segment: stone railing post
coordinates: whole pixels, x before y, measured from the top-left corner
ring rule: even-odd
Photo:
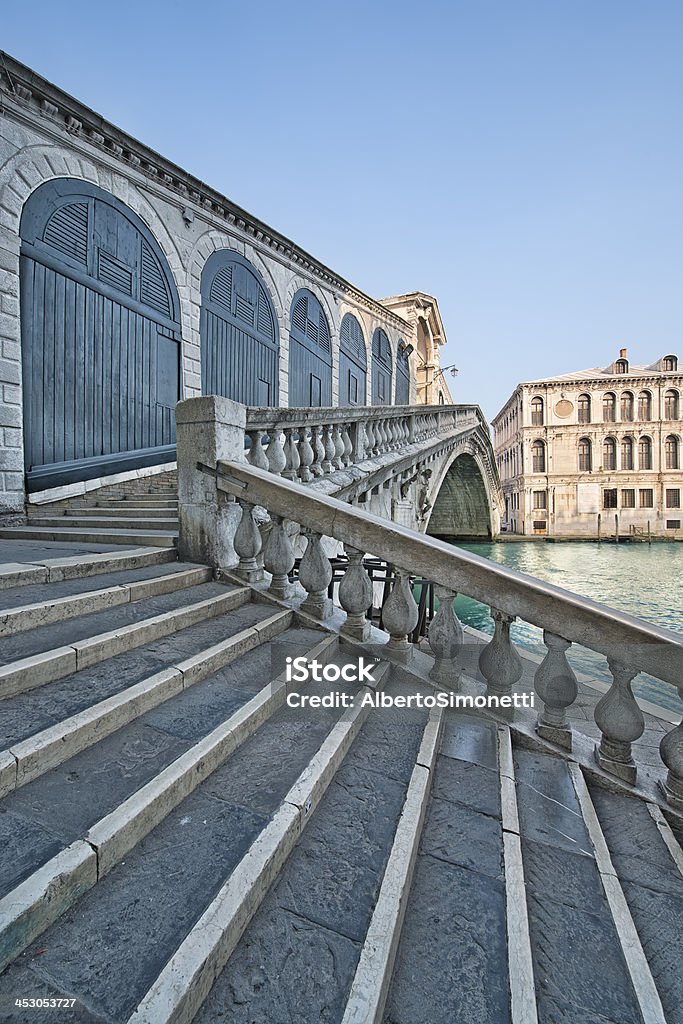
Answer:
[[[333,611],[332,601],[327,595],[329,585],[332,579],[332,570],[330,562],[322,547],[321,535],[311,530],[302,530],[307,539],[307,546],[299,566],[299,581],[308,595],[300,606],[302,610],[319,619],[327,619],[332,615]]]
[[[363,563],[364,552],[346,545],[344,549],[349,561],[338,590],[339,603],[347,614],[346,619],[341,631],[359,641],[365,641],[369,639],[372,626],[366,617],[366,613],[372,604],[373,594],[372,584]]]
[[[264,567],[272,576],[269,592],[281,600],[291,597],[294,591],[294,586],[289,580],[288,575],[295,563],[294,551],[289,537],[284,526],[283,517],[271,515],[272,528],[269,532],[264,549]]]
[[[594,713],[595,721],[602,733],[601,743],[595,749],[596,760],[603,769],[634,785],[636,780],[637,769],[632,757],[631,746],[643,733],[645,725],[644,716],[632,693],[632,682],[639,671],[624,664],[613,658],[607,658],[613,681],[609,690],[596,705]]]
[[[513,686],[522,677],[523,667],[521,659],[510,639],[510,627],[515,617],[493,608],[490,611],[494,622],[494,634],[491,640],[484,648],[479,657],[479,668],[487,683],[487,694],[492,695],[510,695]]]
[[[434,666],[430,672],[430,677],[440,683],[454,686],[459,682],[461,673],[455,662],[462,649],[464,638],[463,628],[453,609],[453,603],[457,595],[454,591],[442,586],[434,584],[434,591],[439,603],[437,611],[428,628],[429,644],[435,656]]]
[[[660,754],[663,761],[668,770],[667,778],[662,787],[669,803],[676,811],[683,812],[683,720],[664,736],[660,744]],[[683,684],[677,688],[679,695],[683,701]]]
[[[239,505],[242,511],[242,516],[235,532],[234,543],[235,550],[239,558],[239,563],[235,571],[247,582],[252,583],[263,579],[263,570],[259,567],[256,556],[260,553],[262,545],[260,533],[253,516],[254,505],[239,499]]]
[[[543,738],[559,745],[568,750],[572,750],[572,733],[566,719],[566,710],[576,699],[579,690],[576,677],[567,660],[565,653],[572,644],[563,638],[544,630],[543,640],[548,652],[535,673],[535,689],[543,704],[538,716],[536,731]]]
[[[419,611],[410,587],[410,575],[406,570],[396,568],[395,573],[395,581],[391,591],[382,609],[382,622],[385,630],[389,632],[390,638],[386,646],[387,654],[403,662],[408,662],[414,654],[413,645],[408,638],[414,629],[418,621]]]
[[[262,444],[263,430],[249,430],[249,436],[251,442],[247,458],[248,462],[255,467],[267,471],[269,470],[269,461]]]
[[[220,396],[204,396],[181,401],[176,407],[179,519],[179,558],[185,561],[196,562],[218,568],[232,567],[238,562],[233,541],[240,515],[239,506],[217,490],[215,478],[197,469],[198,462],[214,470],[219,461],[245,462],[244,445],[247,407]]]

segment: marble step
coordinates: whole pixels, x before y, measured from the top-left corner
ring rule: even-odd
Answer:
[[[172,515],[161,518],[153,518],[132,511],[128,514],[116,510],[108,516],[71,515],[66,513],[60,516],[55,515],[47,516],[31,516],[31,524],[43,528],[58,528],[93,530],[148,530],[172,531],[178,529],[178,520],[177,515]]]
[[[177,543],[177,532],[146,529],[135,530],[127,529],[106,529],[98,527],[91,529],[79,529],[77,524],[61,527],[49,527],[33,526],[29,525],[19,527],[7,527],[0,529],[0,538],[10,540],[38,540],[60,542],[104,543],[126,545],[140,544],[146,546],[175,547]]]
[[[45,510],[44,514],[55,515],[55,513],[70,517],[82,517],[102,519],[107,517],[120,516],[152,519],[177,518],[177,506],[156,506],[145,507],[132,501],[125,501],[109,507],[104,507],[88,505],[70,505],[63,510],[53,509]]]
[[[27,558],[20,544],[16,551],[17,561],[0,562],[0,593],[18,587],[77,579],[122,571],[135,570],[146,567],[165,565],[177,561],[176,551],[155,547],[142,548],[138,546],[128,550],[95,553],[84,553],[64,556],[57,553],[53,556],[39,557],[35,554]]]

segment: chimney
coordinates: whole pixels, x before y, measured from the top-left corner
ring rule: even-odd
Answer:
[[[627,354],[627,349],[625,348],[621,348],[619,354],[621,359],[622,358],[626,358]]]

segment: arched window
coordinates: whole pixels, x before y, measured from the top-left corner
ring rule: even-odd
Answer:
[[[624,391],[621,396],[620,406],[621,410],[621,420],[627,422],[632,422],[634,419],[634,397],[632,391]]]
[[[71,178],[57,178],[38,187],[26,202],[21,216],[21,261],[22,347],[24,394],[24,449],[29,491],[175,460],[175,406],[181,395],[180,320],[179,299],[170,269],[156,239],[134,212],[109,193],[89,183]]]
[[[289,407],[329,407],[332,401],[332,364],[330,330],[320,302],[309,290],[301,289],[294,297],[291,309],[289,372]]]
[[[546,473],[546,450],[545,443],[541,440],[535,440],[532,445],[532,472],[537,473]]]
[[[673,389],[666,390],[664,397],[664,418],[668,420],[678,420],[679,416],[679,395],[677,391]]]
[[[543,399],[539,396],[535,396],[531,402],[531,424],[538,426],[543,425],[544,421],[544,406]]]
[[[603,422],[615,422],[616,416],[616,394],[609,392],[603,396]]]
[[[366,405],[367,356],[365,340],[361,326],[357,318],[352,313],[346,313],[342,320],[340,330],[339,406]]]
[[[265,285],[257,270],[242,256],[230,250],[220,250],[210,256],[202,272],[201,285],[202,302],[200,320],[202,393],[220,395],[248,406],[268,407],[277,405],[279,341],[275,310]]]
[[[389,339],[384,329],[379,328],[374,331],[372,342],[372,405],[379,405],[391,404],[392,361],[392,354]]]
[[[410,370],[409,355],[412,350],[403,339],[399,339],[397,350],[396,372],[395,401],[396,405],[408,405],[410,401]]]
[[[604,439],[603,444],[603,471],[612,471],[616,470],[616,442],[614,438],[610,437]]]
[[[633,439],[629,437],[623,437],[621,444],[621,470],[633,470],[634,466],[634,460]]]
[[[579,472],[588,472],[592,470],[592,448],[590,438],[582,437],[578,443],[578,464]]]
[[[638,396],[638,419],[642,421],[650,421],[652,418],[652,394],[648,391],[641,391]]]
[[[639,453],[639,470],[652,470],[652,443],[650,437],[644,436],[640,438],[638,447]]]
[[[669,435],[665,441],[665,468],[669,470],[676,470],[680,468],[679,441],[677,437],[673,435]]]
[[[581,394],[578,398],[578,423],[587,423],[591,422],[591,399],[589,394]]]
[[[678,367],[678,361],[676,355],[669,355],[664,357],[662,363],[664,372],[668,372],[677,371]]]
[[[616,361],[615,366],[615,372],[618,374],[624,374],[628,373],[629,369],[629,365],[628,360],[624,358],[621,358]]]

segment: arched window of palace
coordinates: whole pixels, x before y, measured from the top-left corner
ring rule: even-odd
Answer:
[[[677,371],[678,367],[678,361],[676,356],[672,355],[664,356],[663,362],[663,371],[668,372]]]
[[[275,310],[265,285],[257,270],[243,256],[228,250],[222,250],[212,254],[205,265],[201,280],[201,307],[200,324],[202,393],[220,395],[249,406],[266,407],[278,405],[279,339]]]
[[[638,419],[642,421],[650,421],[652,418],[652,394],[648,391],[641,391],[638,396]]]
[[[532,472],[537,473],[546,473],[546,447],[544,442],[540,439],[533,442],[532,447]]]
[[[620,402],[621,416],[621,420],[625,422],[632,422],[634,419],[634,394],[630,391],[626,391],[622,393]]]
[[[88,182],[60,177],[38,187],[25,204],[21,219],[21,318],[25,428],[24,449],[29,491],[175,459],[175,406],[181,395],[180,310],[177,291],[167,262],[155,238],[136,214],[113,196]]]
[[[331,338],[328,323],[320,302],[309,290],[301,289],[294,297],[291,309],[289,368],[289,407],[330,407],[332,402],[332,365]]]
[[[616,470],[616,442],[614,438],[608,437],[603,442],[603,471],[612,471]]]
[[[339,406],[366,405],[367,355],[365,340],[361,326],[357,318],[352,313],[346,313],[342,320],[340,330]]]
[[[664,418],[668,420],[679,420],[679,393],[674,389],[670,389],[665,392],[664,399]]]
[[[537,426],[543,425],[544,421],[544,403],[542,397],[536,395],[531,402],[531,424]]]
[[[678,470],[680,467],[679,439],[675,436],[670,434],[665,441],[665,468],[669,470]]]
[[[615,366],[615,370],[617,374],[624,374],[628,373],[629,369],[629,365],[628,360],[624,358],[621,358],[616,361]]]
[[[410,401],[410,366],[408,348],[407,344],[403,339],[399,339],[397,350],[396,371],[395,400],[396,405],[408,405]]]
[[[652,470],[652,443],[650,437],[644,436],[639,439],[639,470]]]
[[[615,422],[616,418],[616,394],[609,392],[603,396],[603,422]]]
[[[584,437],[579,440],[578,445],[578,464],[579,472],[588,472],[592,470],[592,447],[590,439]]]
[[[623,437],[621,444],[621,470],[633,470],[634,466],[634,452],[633,439],[629,437]]]
[[[383,329],[379,328],[374,331],[372,342],[372,405],[379,405],[391,404],[392,364],[392,353],[388,336]]]
[[[578,423],[587,423],[591,422],[591,399],[589,394],[581,394],[578,398]]]

